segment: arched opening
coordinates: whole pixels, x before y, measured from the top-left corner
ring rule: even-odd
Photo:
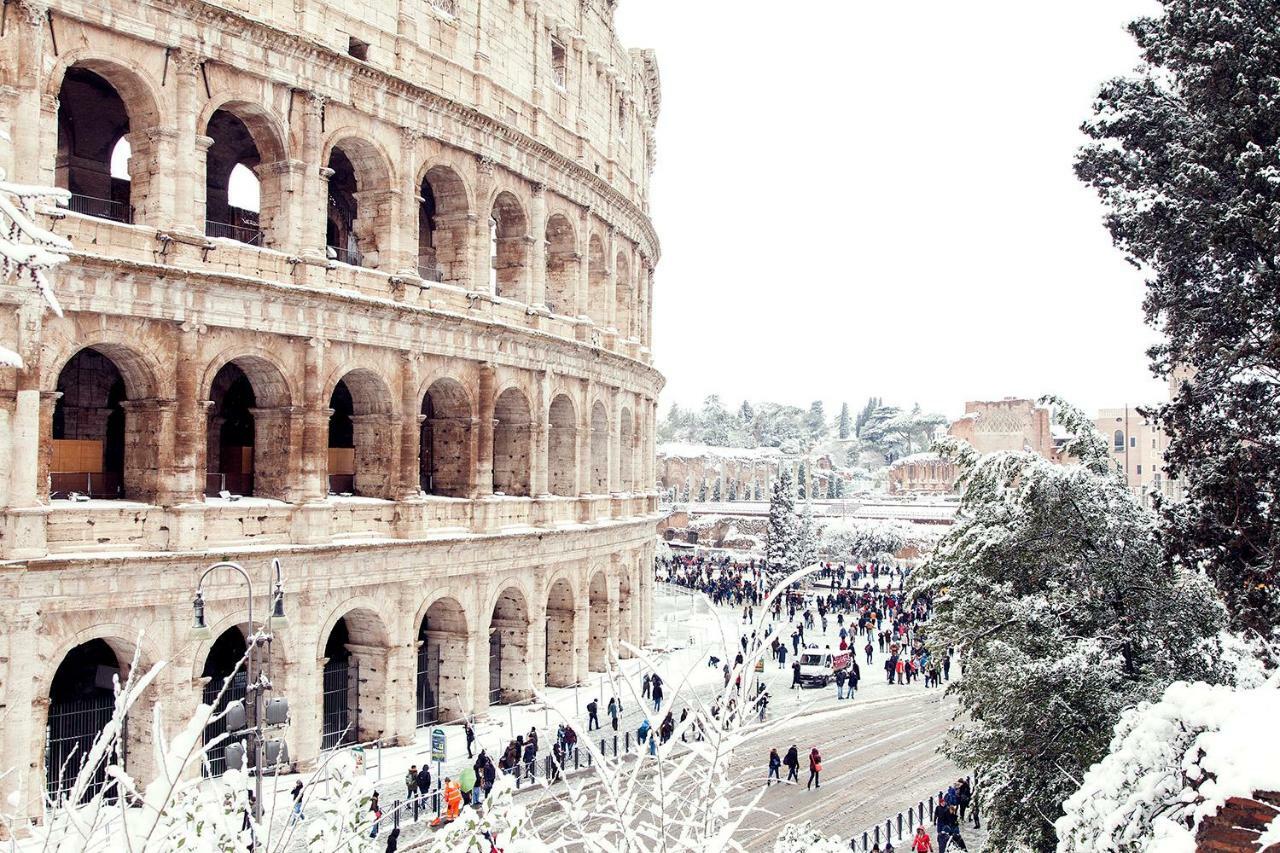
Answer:
[[[607,578],[603,571],[599,571],[591,579],[589,590],[589,609],[588,664],[590,670],[598,672],[605,670],[608,656],[609,626],[609,598]]]
[[[233,626],[219,635],[210,648],[202,673],[203,678],[207,679],[202,689],[202,702],[214,708],[215,714],[222,712],[228,704],[246,698],[247,674],[244,661],[247,651],[247,645],[244,630],[239,626]],[[228,741],[224,740],[206,749],[207,763],[206,774],[214,777],[221,776],[226,770],[225,754]],[[228,731],[226,717],[215,717],[204,728],[204,742],[207,744]]]
[[[588,315],[596,325],[603,326],[607,324],[609,317],[609,301],[613,294],[609,293],[607,278],[608,274],[605,247],[599,235],[593,234],[589,240],[588,263],[589,292],[588,297]]]
[[[385,194],[390,185],[390,176],[386,162],[375,146],[367,141],[348,137],[331,148],[328,163],[329,170],[326,242],[330,258],[346,264],[376,268],[380,265],[378,235],[389,231],[392,225],[390,206],[386,201]]]
[[[546,643],[545,660],[546,682],[548,686],[559,687],[569,686],[577,682],[575,662],[576,653],[575,632],[575,615],[573,591],[567,580],[562,578],[555,583],[549,592],[546,611]]]
[[[491,614],[489,630],[489,704],[497,704],[520,701],[532,695],[528,664],[528,642],[529,620],[527,603],[522,593],[517,588],[506,588],[500,595]]]
[[[206,155],[206,195],[205,232],[208,236],[233,239],[252,245],[262,245],[263,233],[260,220],[261,188],[257,173],[262,157],[251,131],[241,118],[226,108],[214,112],[208,123],[206,135],[213,140]]]
[[[467,665],[468,635],[465,614],[460,604],[453,598],[443,598],[433,603],[422,620],[418,640],[416,707],[416,727],[422,727],[441,721],[453,721],[464,715],[468,710],[466,673],[470,671]]]
[[[603,403],[597,401],[592,409],[590,442],[591,454],[591,492],[595,494],[607,494],[609,490],[609,427],[607,414]]]
[[[387,701],[385,694],[385,654],[388,644],[386,629],[379,617],[371,610],[360,608],[349,611],[335,623],[326,640],[322,678],[322,749],[330,749],[344,744],[364,742],[381,736],[378,723]]]
[[[329,489],[331,494],[384,498],[391,498],[394,430],[389,389],[377,376],[367,369],[357,369],[346,374],[336,385],[331,395],[328,454]]]
[[[629,339],[635,336],[632,326],[633,306],[633,285],[630,272],[630,265],[625,253],[619,252],[616,257],[615,268],[615,326],[623,337]]]
[[[552,313],[571,317],[577,313],[575,294],[579,277],[579,256],[577,252],[575,233],[569,220],[561,214],[554,214],[548,220],[545,238],[547,243],[545,304]]]
[[[502,192],[496,197],[491,213],[491,284],[494,295],[504,298],[520,300],[524,298],[523,287],[529,238],[526,217],[516,197],[511,192]]]
[[[124,679],[121,662],[113,648],[103,639],[94,639],[73,648],[58,666],[50,687],[45,753],[46,791],[55,802],[67,797],[96,740],[114,715],[114,678]],[[106,769],[109,764],[127,763],[128,756],[109,753],[102,756],[91,770],[91,779],[85,790],[81,801],[88,801],[108,785]],[[127,740],[122,736],[119,751],[127,751]]]
[[[471,491],[470,472],[472,421],[470,400],[462,386],[453,379],[440,379],[432,384],[423,398],[419,465],[421,490],[427,494],[452,497],[468,497]]]
[[[456,172],[446,166],[436,166],[426,172],[420,186],[421,200],[419,208],[418,269],[422,278],[432,281],[460,284],[467,280],[468,225],[468,202],[465,186]]]
[[[234,363],[228,363],[221,368],[214,378],[211,390],[207,432],[208,449],[205,494],[212,496],[225,492],[237,495],[252,495],[254,483],[255,423],[253,414],[257,403],[252,384],[242,369]]]
[[[132,482],[125,483],[127,389],[122,374],[113,360],[94,348],[80,350],[68,361],[59,375],[57,389],[59,393],[52,417],[52,451],[50,463],[51,498],[66,498],[75,493],[95,498],[112,499],[127,496]]]
[[[359,213],[357,195],[359,187],[354,166],[342,148],[335,146],[331,151],[328,168],[332,170],[328,183],[328,217],[326,235],[326,243],[332,259],[355,266],[363,265],[360,241],[356,233],[356,223]]]
[[[548,473],[549,487],[552,494],[563,496],[577,495],[577,419],[572,402],[567,395],[561,394],[552,403],[549,413],[548,449]]]
[[[123,100],[115,87],[96,72],[80,65],[67,68],[59,93],[57,159],[55,165],[55,184],[71,192],[68,208],[77,213],[128,223],[133,221],[132,184],[123,165],[130,153],[129,143],[124,139],[131,129],[130,117]],[[117,166],[113,175],[113,158]]]
[[[493,484],[495,492],[513,496],[528,496],[530,492],[530,471],[531,449],[530,436],[532,421],[530,405],[524,394],[516,388],[510,388],[503,392],[495,401],[493,444]]]
[[[634,461],[635,453],[633,445],[634,437],[633,417],[629,408],[624,407],[621,411],[621,421],[619,431],[619,469],[620,489],[624,492],[633,491],[635,487],[634,476]]]

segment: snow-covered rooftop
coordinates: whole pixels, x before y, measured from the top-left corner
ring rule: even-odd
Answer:
[[[723,458],[753,460],[768,460],[781,459],[784,455],[780,449],[772,447],[750,448],[721,447],[688,443],[670,442],[657,445],[657,456],[669,458]]]

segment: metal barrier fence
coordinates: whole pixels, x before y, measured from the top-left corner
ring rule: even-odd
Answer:
[[[871,849],[880,850],[885,843],[909,841],[918,826],[926,826],[932,821],[935,808],[943,799],[943,793],[939,792],[937,796],[931,796],[926,800],[922,800],[897,813],[896,818],[888,818],[861,833],[852,837],[850,847],[856,853],[870,853]],[[974,829],[980,829],[980,820],[977,793],[978,775],[975,771],[972,777],[966,776],[965,780],[970,782],[971,798],[969,805],[969,815],[959,818],[962,822],[968,817],[972,817]]]

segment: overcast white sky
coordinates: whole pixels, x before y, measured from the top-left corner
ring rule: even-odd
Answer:
[[[622,0],[616,18],[624,45],[657,49],[664,84],[652,210],[664,248],[654,287],[656,362],[668,379],[661,406],[695,404],[714,391],[734,406],[744,398],[804,404],[821,397],[832,412],[846,399],[855,411],[870,394],[959,416],[966,400],[1060,393],[1088,409],[1161,399],[1165,389],[1148,374],[1144,352],[1155,334],[1141,323],[1142,279],[1110,244],[1096,199],[1072,174],[1073,153],[1083,140],[1078,130],[1100,82],[1132,68],[1138,56],[1123,24],[1155,8],[1151,0],[773,0]]]

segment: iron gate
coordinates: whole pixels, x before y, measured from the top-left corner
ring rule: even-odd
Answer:
[[[114,696],[102,696],[88,699],[50,704],[47,724],[45,757],[47,790],[54,803],[60,802],[69,792],[96,739],[111,720],[114,712]],[[83,791],[81,802],[85,802],[97,795],[107,783],[106,766],[114,757],[108,754],[100,760],[93,771],[92,779]],[[119,753],[118,760],[123,766],[126,756],[127,728],[122,727],[117,746]]]
[[[502,691],[502,642],[500,630],[495,630],[490,633],[489,644],[489,704],[497,704],[501,701]]]
[[[423,727],[431,725],[439,721],[439,694],[441,659],[441,648],[438,640],[425,639],[418,651],[417,679],[416,726]]]
[[[227,724],[225,716],[219,716],[231,702],[246,699],[247,674],[243,671],[236,673],[230,685],[222,696],[222,701],[217,701],[225,679],[221,678],[213,678],[203,689],[203,703],[213,706],[215,717],[205,726],[203,738],[206,744],[227,731]],[[207,762],[203,772],[208,776],[219,777],[226,771],[226,748],[229,741],[223,740],[206,750]]]
[[[359,724],[359,671],[358,661],[351,660],[326,663],[323,674],[323,688],[322,749],[330,749],[346,743],[354,743],[358,740]]]

